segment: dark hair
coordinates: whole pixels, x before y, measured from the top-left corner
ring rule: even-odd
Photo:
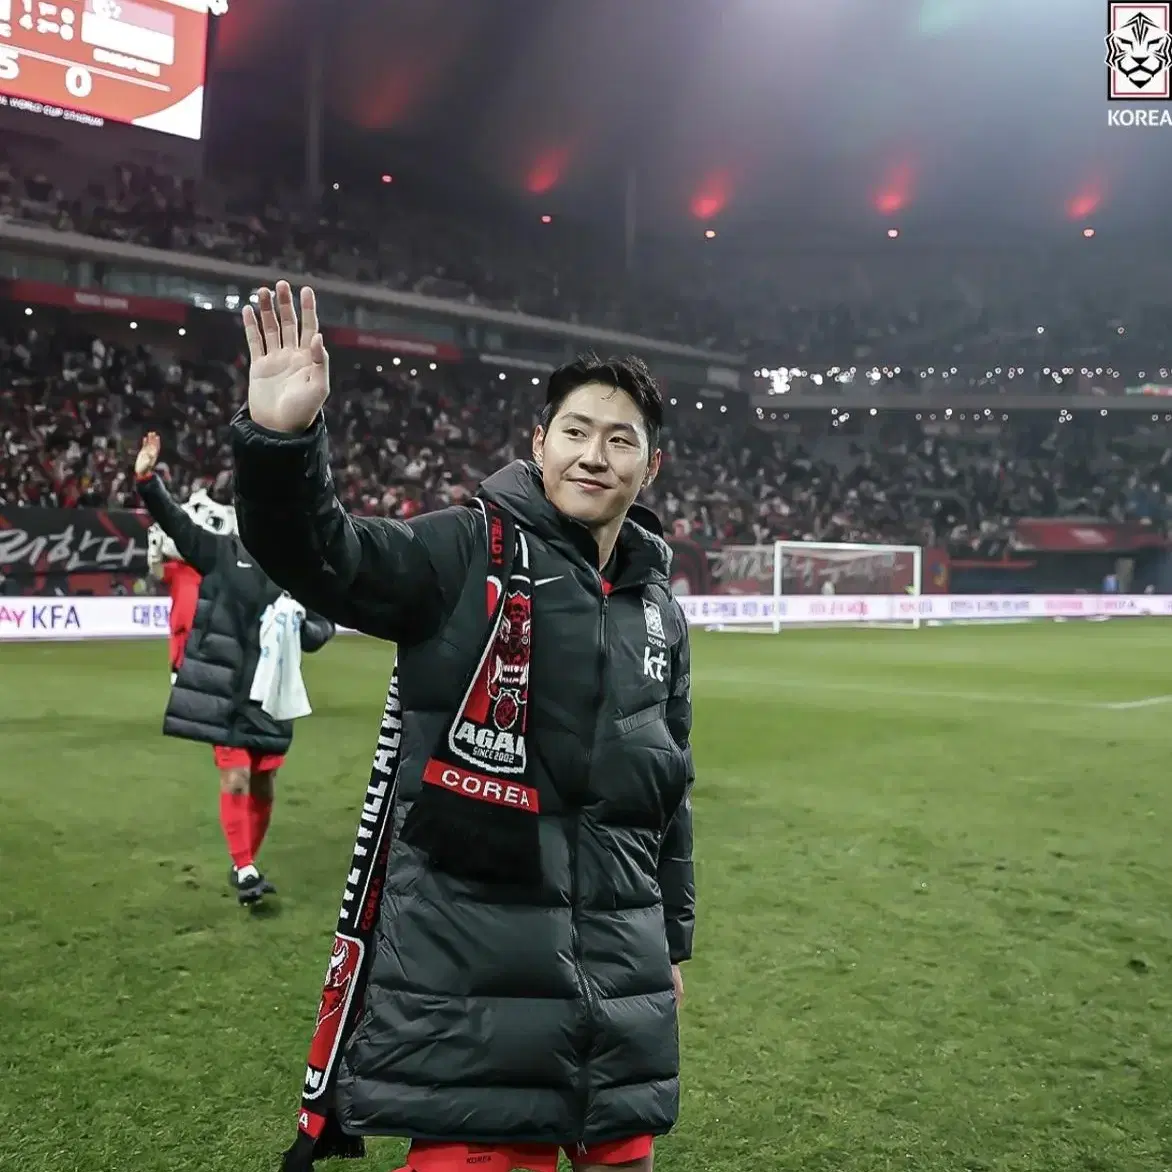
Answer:
[[[663,422],[663,404],[661,392],[645,361],[635,356],[613,357],[603,360],[593,353],[578,355],[575,360],[558,368],[550,375],[547,383],[545,403],[540,416],[541,427],[547,430],[567,397],[581,387],[591,383],[598,383],[622,390],[632,398],[639,410],[646,427],[651,451],[656,451]]]

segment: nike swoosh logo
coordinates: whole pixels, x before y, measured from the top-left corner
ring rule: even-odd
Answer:
[[[552,583],[563,579],[565,575],[559,575],[557,576],[535,580],[534,586],[538,587]]]

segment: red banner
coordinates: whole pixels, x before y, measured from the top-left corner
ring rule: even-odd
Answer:
[[[1138,522],[1116,523],[1076,519],[1034,519],[1019,520],[1014,527],[1014,548],[1019,550],[1059,552],[1100,553],[1122,553],[1157,548],[1167,548],[1170,542],[1161,530],[1150,525]]]
[[[60,307],[83,313],[99,313],[179,324],[185,323],[187,311],[185,303],[114,293],[100,289],[80,289],[39,281],[14,279],[0,282],[0,296],[12,301],[39,305]]]
[[[130,592],[147,571],[147,531],[151,521],[144,513],[120,509],[68,508],[0,506],[0,580],[4,580],[8,591],[26,595],[101,595]]]
[[[331,327],[326,332],[327,341],[330,345],[343,348],[380,351],[418,359],[440,362],[455,363],[462,360],[462,354],[458,347],[447,343],[382,334],[349,327]]]

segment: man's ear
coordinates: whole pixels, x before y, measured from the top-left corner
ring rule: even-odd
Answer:
[[[543,454],[545,438],[545,433],[542,426],[538,425],[534,430],[532,440],[532,457],[538,468],[541,468],[543,463]]]
[[[657,476],[661,466],[662,460],[662,452],[658,448],[651,456],[647,473],[643,481],[642,488],[647,488],[653,483]]]

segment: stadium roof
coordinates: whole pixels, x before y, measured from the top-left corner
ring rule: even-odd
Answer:
[[[1108,6],[1100,0],[351,0],[238,0],[218,24],[211,83],[213,155],[229,141],[279,143],[287,155],[300,145],[308,44],[324,44],[328,139],[373,174],[420,166],[473,187],[483,181],[536,209],[621,215],[624,173],[635,166],[644,221],[664,228],[754,221],[848,223],[1054,227],[1161,222],[1172,165],[1172,127],[1109,127],[1104,42]]]

